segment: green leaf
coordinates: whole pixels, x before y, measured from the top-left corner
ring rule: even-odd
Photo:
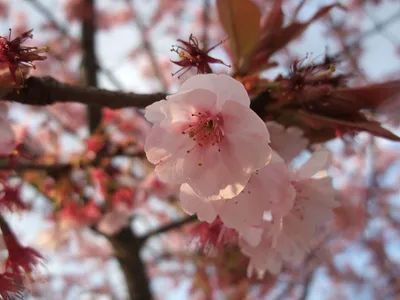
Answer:
[[[234,57],[236,66],[238,66],[241,58],[250,53],[258,42],[260,34],[260,22],[261,14],[257,5],[249,0],[217,0],[217,6],[219,17],[223,27],[230,39],[230,44]]]

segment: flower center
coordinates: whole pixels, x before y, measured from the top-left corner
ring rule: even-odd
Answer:
[[[210,145],[214,146],[219,144],[222,140],[224,136],[222,125],[223,125],[223,120],[221,116],[217,115],[212,115],[208,112],[200,112],[191,114],[192,119],[187,128],[181,132],[183,134],[187,134],[194,141],[196,141],[197,145],[201,147]]]

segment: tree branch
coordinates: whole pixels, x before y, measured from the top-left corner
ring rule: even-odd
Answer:
[[[177,229],[184,225],[192,222],[197,220],[197,215],[192,215],[194,216],[190,216],[178,221],[176,221],[160,227],[154,230],[149,232],[145,235],[141,237],[140,238],[140,242],[143,243],[148,239],[153,236],[163,233],[165,233],[171,230]]]
[[[310,291],[311,286],[314,276],[314,270],[311,270],[307,276],[306,276],[302,293],[299,299],[301,300],[305,300],[308,298]]]
[[[41,106],[50,105],[59,102],[75,102],[85,104],[91,104],[100,107],[108,107],[114,109],[129,107],[143,108],[166,97],[165,93],[145,94],[127,93],[115,91],[110,91],[103,89],[91,87],[78,86],[62,83],[51,77],[30,77],[25,82],[25,87],[14,91],[6,95],[3,100],[8,100],[30,105]]]
[[[88,15],[83,18],[82,23],[82,28],[81,45],[83,53],[82,62],[84,80],[86,85],[90,86],[97,87],[97,74],[98,68],[96,55],[95,48],[95,23],[96,19],[95,6],[95,0],[84,0],[85,9],[87,9]],[[101,122],[102,115],[101,108],[89,104],[87,109],[89,132],[93,133]]]
[[[20,172],[36,170],[38,171],[57,172],[63,172],[69,170],[72,166],[69,164],[47,164],[25,163],[14,163],[8,164],[4,163],[0,163],[0,170],[12,170]]]
[[[145,265],[143,263],[140,256],[141,242],[133,233],[130,227],[125,227],[120,232],[113,236],[107,237],[112,245],[115,252],[115,256],[119,263],[126,279],[126,283],[128,288],[129,299],[147,300],[152,299],[152,296],[149,283],[149,279],[146,273]]]

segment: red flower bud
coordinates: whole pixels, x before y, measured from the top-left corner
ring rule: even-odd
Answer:
[[[198,39],[191,34],[189,38],[189,42],[184,41],[180,39],[177,40],[184,46],[172,46],[171,51],[176,52],[182,60],[176,61],[170,61],[182,67],[181,69],[171,75],[173,76],[177,74],[186,69],[178,78],[185,74],[187,72],[193,67],[197,68],[197,73],[199,74],[212,73],[211,67],[208,65],[211,63],[218,63],[230,67],[230,65],[225,64],[222,60],[216,59],[208,55],[209,52],[224,42],[224,41],[221,42],[207,50],[200,48]]]
[[[48,48],[42,48],[23,46],[22,45],[27,39],[33,37],[32,30],[25,32],[19,36],[12,40],[11,39],[11,28],[10,33],[8,38],[0,36],[0,69],[7,67],[9,70],[11,77],[13,81],[9,86],[4,86],[4,83],[2,83],[2,87],[13,87],[22,85],[21,81],[24,77],[26,72],[27,67],[35,68],[32,61],[39,60],[44,60],[48,57],[39,55],[48,51]]]

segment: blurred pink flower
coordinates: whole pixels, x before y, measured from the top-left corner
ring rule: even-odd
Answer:
[[[104,234],[110,236],[115,234],[119,232],[123,228],[128,226],[132,215],[132,210],[122,204],[116,206],[110,211],[105,214],[100,220],[97,226],[97,229]]]
[[[172,184],[187,183],[199,197],[210,200],[229,199],[237,195],[243,190],[253,171],[260,169],[270,161],[271,151],[269,144],[269,133],[263,121],[249,108],[250,100],[246,91],[241,83],[226,75],[207,74],[193,76],[184,83],[178,93],[151,105],[146,108],[146,118],[155,124],[146,140],[145,149],[148,160],[153,164],[157,164],[155,171],[160,179]]]
[[[198,219],[202,221],[213,222],[218,214],[225,226],[232,228],[237,230],[243,238],[249,241],[259,241],[259,231],[253,228],[262,225],[266,213],[272,213],[276,218],[285,216],[293,205],[295,195],[295,191],[293,187],[290,183],[289,171],[284,161],[274,152],[271,162],[259,171],[254,172],[244,190],[237,196],[228,200],[209,201],[199,198],[187,184],[182,184],[180,198],[182,209],[189,214],[197,214]]]
[[[228,244],[237,244],[238,240],[238,236],[236,231],[228,228],[222,222],[219,217],[209,224],[204,222],[194,226],[190,229],[190,233],[194,235],[198,246],[202,249],[209,250],[221,249]]]

